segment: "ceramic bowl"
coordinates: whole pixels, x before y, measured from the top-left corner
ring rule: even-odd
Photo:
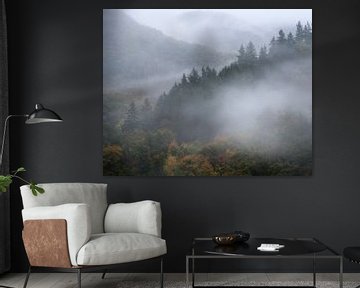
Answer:
[[[237,240],[237,235],[235,234],[220,234],[212,237],[212,239],[216,244],[221,245],[230,245],[234,244]]]

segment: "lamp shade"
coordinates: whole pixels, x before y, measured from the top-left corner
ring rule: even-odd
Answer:
[[[50,109],[44,108],[44,106],[40,104],[36,104],[35,106],[35,110],[29,114],[26,121],[24,122],[27,124],[34,124],[50,122],[61,122],[63,121],[61,117],[56,113]]]

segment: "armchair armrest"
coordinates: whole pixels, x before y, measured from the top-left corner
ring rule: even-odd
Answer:
[[[110,204],[105,216],[104,228],[106,233],[132,233],[140,233],[153,235],[161,238],[161,210],[160,203],[154,201],[146,200],[141,202]]]
[[[65,205],[35,207],[22,210],[23,221],[32,220],[61,219],[66,221],[66,229],[69,254],[72,266],[76,266],[77,264],[76,260],[77,254],[81,247],[89,240],[91,233],[91,225],[89,207],[85,204],[63,204]],[[42,238],[38,235],[33,241],[38,241]],[[49,245],[49,243],[45,243],[43,244]]]

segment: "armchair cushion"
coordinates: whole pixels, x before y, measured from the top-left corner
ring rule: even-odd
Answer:
[[[154,201],[146,200],[141,202],[113,204],[109,205],[108,209],[105,216],[104,228],[106,233],[139,233],[148,234],[161,237],[161,212],[160,203]]]
[[[83,203],[89,205],[92,227],[92,233],[104,233],[104,228],[103,223],[106,210],[108,205],[107,202],[107,184],[87,183],[47,183],[38,185],[45,189],[45,193],[37,197],[34,197],[31,192],[29,185],[20,186],[24,209],[35,207],[46,206],[53,206],[70,203]]]
[[[56,219],[65,219],[67,223],[67,235],[69,252],[70,256],[71,264],[75,266],[77,265],[76,256],[80,248],[90,239],[91,231],[91,219],[88,205],[84,204],[63,204],[65,205],[36,207],[24,209],[22,210],[23,220]]]
[[[159,256],[166,254],[166,241],[155,236],[137,233],[106,233],[102,234],[93,234],[90,239],[80,250],[77,257],[77,265],[104,265],[122,263],[143,260]]]

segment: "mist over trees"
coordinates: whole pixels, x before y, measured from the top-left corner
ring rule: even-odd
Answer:
[[[312,175],[312,86],[312,25],[298,22],[294,33],[281,30],[265,45],[257,49],[252,42],[242,43],[239,39],[239,49],[233,62],[219,69],[207,65],[198,70],[195,65],[191,72],[182,75],[169,90],[162,92],[156,100],[144,97],[139,93],[121,95],[110,102],[104,102],[104,140],[103,161],[104,175],[171,176],[231,176]]]
[[[103,60],[104,90],[106,93],[121,90],[125,88],[141,87],[147,90],[145,93],[158,96],[158,89],[168,89],[167,83],[169,78],[174,80],[178,75],[179,71],[184,71],[191,67],[200,67],[204,65],[210,65],[216,67],[222,66],[226,63],[230,63],[233,55],[226,53],[219,52],[209,47],[177,40],[164,34],[160,31],[147,26],[142,25],[137,22],[121,9],[104,9],[103,34]]]

